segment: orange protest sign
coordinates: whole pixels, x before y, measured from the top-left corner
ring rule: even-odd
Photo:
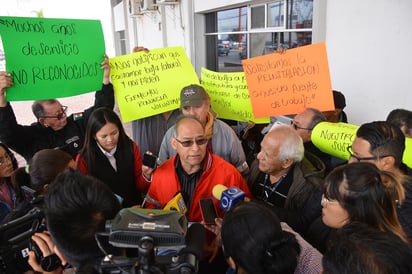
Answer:
[[[243,60],[242,62],[250,94],[254,116],[258,118],[273,116],[293,114],[300,112],[306,108],[310,107],[325,111],[334,109],[333,97],[326,51],[325,43],[318,43],[310,45],[287,50],[283,53],[275,53]]]

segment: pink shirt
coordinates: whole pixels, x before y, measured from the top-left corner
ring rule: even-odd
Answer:
[[[281,222],[282,231],[286,231],[294,234],[300,246],[301,250],[298,260],[298,264],[294,273],[297,274],[317,274],[323,272],[322,261],[323,256],[317,249],[312,246],[307,242],[301,236],[285,223]]]

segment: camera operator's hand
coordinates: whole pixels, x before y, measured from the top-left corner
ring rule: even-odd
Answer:
[[[217,256],[221,246],[221,228],[223,219],[221,218],[215,218],[215,223],[217,224],[211,225],[204,225],[205,228],[210,231],[214,233],[216,236],[215,240],[208,246],[206,248],[205,253],[210,255],[209,256],[208,260],[210,264],[215,258]]]
[[[221,235],[221,231],[222,223],[223,219],[221,218],[215,218],[215,224],[211,225],[204,225],[204,227],[208,230],[212,232],[220,239]]]
[[[43,257],[46,257],[55,253],[55,246],[52,240],[48,231],[46,231],[39,233],[35,233],[32,237],[32,239],[37,245],[41,251],[43,255]],[[37,260],[36,255],[34,251],[30,251],[29,254],[29,258],[28,262],[33,269],[34,271],[42,273],[54,274],[58,274],[62,273],[62,267],[58,267],[58,268],[50,272],[45,271]]]

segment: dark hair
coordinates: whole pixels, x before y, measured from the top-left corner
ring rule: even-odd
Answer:
[[[223,219],[221,233],[223,246],[225,255],[232,257],[236,264],[251,274],[262,274],[266,273],[270,274],[281,273],[294,273],[300,252],[300,247],[294,235],[281,229],[280,221],[273,211],[264,205],[256,202],[241,202],[227,212]]]
[[[375,156],[389,155],[394,157],[395,161],[395,166],[400,167],[402,163],[402,159],[405,148],[405,137],[400,128],[390,123],[383,121],[373,121],[375,122],[366,123],[360,126],[356,134],[357,137],[366,140],[370,145],[370,153]]]
[[[15,157],[13,153],[8,147],[7,145],[1,142],[0,141],[0,146],[3,147],[6,152],[10,158],[13,166],[13,170],[17,169],[18,165],[17,159]]]
[[[347,225],[338,231],[328,250],[323,257],[323,274],[349,274],[356,273],[395,274],[412,273],[412,247],[404,242],[392,233],[380,231],[366,224],[355,222]]]
[[[46,209],[45,213],[48,229],[54,242],[67,261],[79,271],[85,268],[92,267],[99,263],[104,255],[100,250],[95,240],[95,233],[104,230],[106,220],[114,218],[120,209],[120,204],[109,187],[94,177],[84,175],[79,172],[70,169],[57,176],[46,192],[44,202],[45,200]]]
[[[404,109],[393,109],[388,115],[386,119],[386,121],[400,128],[401,130],[405,135],[412,136],[412,111],[411,111]]]
[[[312,112],[313,116],[308,126],[306,126],[310,129],[313,129],[315,126],[321,122],[327,121],[326,120],[326,118],[323,113],[318,110],[319,109],[311,108],[307,108],[308,111]]]
[[[44,108],[43,104],[46,103],[50,104],[54,104],[58,102],[56,99],[50,99],[48,100],[37,100],[33,102],[32,107],[32,111],[35,117],[38,119],[45,115]]]
[[[94,149],[97,145],[97,141],[95,140],[95,136],[98,131],[107,124],[111,123],[115,124],[118,129],[119,133],[118,145],[123,147],[127,147],[129,143],[130,139],[126,134],[122,123],[118,115],[114,111],[106,107],[102,107],[97,109],[92,112],[87,123],[85,134],[85,139],[84,144],[80,152],[81,157],[85,160],[89,171],[94,170],[95,162],[95,156]]]
[[[396,200],[400,202],[404,200],[405,195],[400,178],[391,173],[379,170],[374,164],[366,162],[360,162],[340,166],[331,171],[325,179],[324,190],[324,195],[329,199],[337,200],[342,207],[346,210],[349,216],[350,222],[356,221],[366,223],[382,231],[388,231],[394,233],[406,242],[409,242],[399,222],[396,211]]]
[[[331,91],[333,92],[334,105],[335,109],[341,109],[343,110],[346,106],[346,100],[344,94],[339,91],[335,90]]]
[[[72,159],[71,155],[61,150],[55,149],[44,149],[35,153],[29,163],[26,167],[22,167],[16,170],[13,176],[13,181],[16,185],[20,186],[24,185],[28,186],[33,189],[39,193],[43,193],[44,185],[51,184],[58,174],[66,170],[69,164]]]
[[[22,198],[21,195],[20,191],[19,186],[15,181],[14,179],[16,171],[18,170],[18,164],[17,160],[14,155],[12,151],[8,148],[8,146],[1,142],[0,141],[0,146],[5,150],[6,154],[10,157],[12,164],[13,170],[13,174],[12,172],[11,177],[7,177],[6,180],[6,181],[10,183],[12,187],[15,192],[17,201],[21,201]]]

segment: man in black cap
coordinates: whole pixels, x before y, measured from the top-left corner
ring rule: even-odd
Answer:
[[[180,96],[180,107],[182,114],[186,116],[190,115],[199,119],[205,128],[206,132],[205,137],[209,140],[207,146],[209,151],[219,156],[234,166],[244,175],[250,171],[247,163],[245,154],[239,139],[233,129],[221,120],[215,118],[215,114],[211,109],[209,96],[202,86],[195,84],[184,87],[181,91]],[[158,162],[162,163],[176,154],[176,150],[172,146],[170,141],[174,131],[174,126],[166,132],[160,148]]]

